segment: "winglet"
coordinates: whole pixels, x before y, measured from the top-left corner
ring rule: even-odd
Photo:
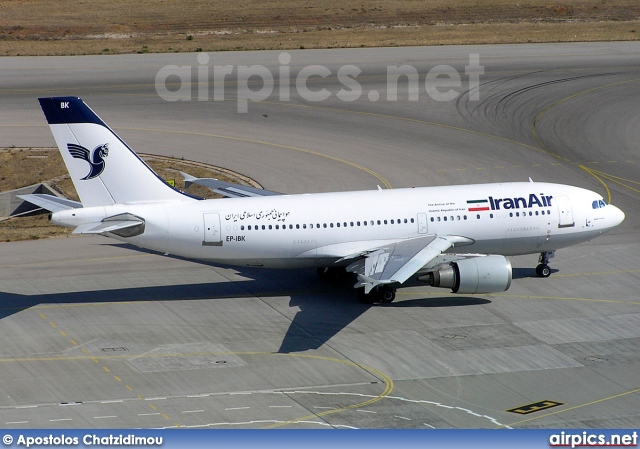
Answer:
[[[185,189],[188,189],[194,181],[196,181],[198,178],[181,171],[179,171],[180,175],[183,177],[185,184]]]

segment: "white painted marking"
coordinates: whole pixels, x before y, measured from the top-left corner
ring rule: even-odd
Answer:
[[[379,396],[365,394],[344,392],[336,393],[307,390],[291,389],[293,390],[257,390],[250,392],[244,392],[221,394],[212,393],[193,396],[188,397],[205,397],[227,395],[227,396],[238,395],[263,394],[277,395],[288,394],[310,394],[331,396],[340,395],[365,398],[375,398]],[[512,427],[502,423],[495,418],[488,415],[480,415],[466,408],[451,406],[438,402],[426,400],[411,399],[403,397],[393,396],[388,396],[383,399],[392,400],[397,400],[410,403],[431,405],[432,406],[466,413],[490,421],[494,426],[509,429]],[[220,423],[208,424],[194,427],[205,427],[227,425],[253,424],[273,422],[280,422],[278,421],[253,421],[246,423]],[[336,410],[332,407],[322,407],[318,406],[313,409]],[[154,413],[152,414],[140,414],[138,416],[155,415],[160,413]],[[118,401],[105,401],[102,403],[119,402],[124,402],[120,400]],[[36,406],[21,406],[23,408],[38,407]],[[353,384],[356,385],[369,385],[369,383]],[[362,412],[375,413],[369,411],[357,410]],[[155,398],[155,400],[167,399],[165,398]],[[345,386],[351,386],[351,384],[345,384]],[[316,423],[322,425],[327,425],[325,424]],[[148,401],[153,399],[145,399]]]
[[[251,407],[237,407],[233,408],[225,408],[225,411],[240,410],[248,409]]]
[[[222,422],[206,424],[195,425],[191,425],[181,426],[184,428],[204,428],[208,427],[231,426],[240,426],[260,424],[273,424],[284,423],[284,421],[270,420],[253,420],[255,421],[237,422]],[[313,424],[321,426],[336,428],[341,428],[352,429],[357,430],[358,428],[353,426],[332,424],[324,422],[312,421],[297,421],[293,422],[286,422],[289,424]],[[176,426],[168,426],[166,427],[162,427],[162,429],[174,428]]]

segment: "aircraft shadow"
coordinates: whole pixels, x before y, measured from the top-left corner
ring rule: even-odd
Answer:
[[[278,351],[282,353],[301,352],[320,347],[370,309],[376,307],[406,308],[411,307],[435,308],[469,306],[487,304],[489,300],[479,297],[466,297],[448,296],[443,290],[443,297],[434,297],[404,300],[397,299],[395,303],[367,305],[360,302],[353,288],[354,279],[350,277],[338,279],[320,279],[314,270],[270,270],[235,267],[236,271],[245,279],[241,282],[228,281],[205,283],[156,286],[29,295],[0,292],[0,319],[38,305],[119,302],[202,300],[212,301],[225,298],[256,296],[268,302],[273,298],[276,306],[275,298],[290,297],[288,307],[300,309],[293,317]],[[127,249],[129,245],[118,245]],[[195,261],[207,265],[216,265]],[[285,316],[287,311],[281,311]]]
[[[514,279],[535,278],[539,278],[534,268],[512,268],[512,278]],[[551,271],[552,274],[560,271],[552,268]]]

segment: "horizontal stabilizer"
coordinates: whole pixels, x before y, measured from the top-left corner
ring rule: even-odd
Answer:
[[[188,188],[192,184],[196,184],[204,186],[215,192],[224,196],[233,198],[246,197],[273,196],[276,195],[281,195],[281,193],[261,189],[218,180],[214,178],[197,178],[183,172],[180,172],[185,181],[185,188]]]
[[[123,237],[131,237],[142,234],[144,231],[145,222],[142,218],[126,213],[106,218],[100,222],[87,223],[79,226],[73,231],[73,234],[102,234],[111,233]]]
[[[28,202],[47,210],[54,212],[78,208],[82,208],[82,203],[74,201],[68,199],[46,194],[26,194],[24,195],[16,195],[20,198]]]
[[[73,232],[73,234],[102,234],[115,231],[129,228],[137,226],[143,223],[139,221],[120,221],[118,222],[107,222],[87,223],[77,227]]]

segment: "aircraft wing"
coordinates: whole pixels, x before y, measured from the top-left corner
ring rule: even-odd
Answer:
[[[185,179],[185,188],[188,188],[192,183],[202,185],[217,193],[227,197],[237,198],[240,197],[245,197],[268,196],[281,195],[281,193],[266,190],[247,186],[243,186],[238,184],[221,181],[214,178],[197,178],[183,172],[179,172]]]
[[[469,239],[456,236],[436,236],[430,235],[396,242],[379,247],[364,255],[364,258],[352,263],[346,270],[357,273],[359,281],[355,287],[365,287],[365,293],[369,293],[377,285],[386,284],[403,283],[426,265],[456,244],[469,244]]]
[[[26,194],[24,195],[16,195],[21,199],[47,210],[54,212],[71,209],[82,208],[82,203],[74,201],[68,199],[46,194]]]

